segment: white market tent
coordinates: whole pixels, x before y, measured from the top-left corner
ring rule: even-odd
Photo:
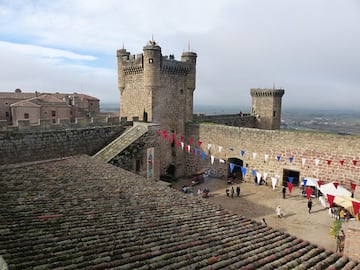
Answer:
[[[324,195],[325,196],[328,194],[335,196],[342,196],[351,197],[352,193],[339,184],[336,189],[334,182],[332,182],[330,183],[321,185],[319,188],[319,189]]]
[[[310,186],[314,187],[318,189],[319,188],[318,183],[319,179],[307,177],[305,178],[304,178],[300,185],[301,186],[305,185],[304,184],[304,180],[306,180],[306,186]]]

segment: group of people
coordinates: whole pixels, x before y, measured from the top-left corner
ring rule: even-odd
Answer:
[[[228,197],[232,196],[230,197],[233,198],[235,193],[235,190],[233,186],[231,188],[231,192],[228,187],[227,189],[226,187],[226,196]],[[238,198],[240,196],[240,192],[241,192],[240,186],[237,186],[236,188],[236,192]]]
[[[208,187],[205,187],[203,190],[199,189],[198,189],[197,193],[199,197],[201,197],[205,198],[209,197],[209,195],[210,191]]]

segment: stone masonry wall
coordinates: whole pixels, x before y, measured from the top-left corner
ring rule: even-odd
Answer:
[[[112,125],[114,126],[81,128],[62,130],[30,131],[0,131],[0,165],[49,159],[57,158],[81,154],[87,154],[91,155],[95,153],[118,136],[124,131],[124,127],[119,125]]]
[[[185,172],[196,171],[205,167],[209,167],[219,176],[223,173],[227,173],[228,164],[219,163],[219,159],[227,160],[228,158],[235,157],[243,160],[244,164],[248,164],[248,177],[252,169],[262,173],[267,172],[269,178],[278,175],[282,178],[284,169],[298,171],[300,172],[300,179],[308,177],[318,178],[326,182],[337,181],[349,189],[351,181],[359,185],[360,165],[360,160],[355,167],[352,161],[360,159],[360,140],[358,136],[347,136],[334,134],[299,131],[265,130],[234,127],[210,124],[193,124],[187,126],[187,136],[193,138],[196,143],[198,140],[202,141],[202,149],[207,153],[207,159],[203,162],[200,156],[194,157],[194,155],[185,155]],[[211,165],[209,161],[210,155],[214,155],[215,159],[214,165]],[[209,152],[207,148],[208,144],[213,144]],[[241,150],[245,150],[244,158],[240,154]],[[302,164],[302,158],[306,159],[305,165]],[[264,160],[265,155],[268,155],[268,161]],[[276,160],[279,154],[281,157],[280,161]],[[317,158],[319,161],[318,165],[314,164]],[[292,155],[294,157],[293,161],[289,162]],[[342,166],[340,160],[345,160]],[[219,153],[219,146],[223,148]],[[257,153],[254,160],[253,153]],[[331,160],[330,165],[326,160]],[[231,147],[235,151],[230,151]]]
[[[359,243],[360,235],[360,222],[347,222],[342,225],[342,229],[344,230],[345,235],[345,239],[344,254],[349,257],[356,260],[360,260],[360,247]]]

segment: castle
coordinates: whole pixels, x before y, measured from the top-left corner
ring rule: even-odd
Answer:
[[[193,267],[198,268],[228,268],[267,269],[271,268],[324,269],[357,269],[360,263],[349,258],[358,259],[360,230],[358,225],[346,229],[345,257],[244,217],[236,215],[222,208],[171,189],[157,181],[163,172],[172,168],[175,176],[187,176],[196,171],[206,169],[211,176],[224,177],[229,171],[229,163],[236,161],[236,165],[273,177],[278,175],[285,181],[291,176],[298,185],[303,177],[318,177],[327,182],[334,180],[347,187],[351,183],[359,184],[360,164],[360,142],[358,137],[335,134],[279,130],[283,89],[251,89],[252,109],[250,114],[212,117],[192,117],[192,95],[195,88],[195,70],[196,54],[188,51],[180,62],[162,56],[160,47],[152,40],[144,49],[144,54],[133,57],[123,49],[118,51],[119,71],[119,87],[121,94],[121,122],[107,122],[106,126],[92,125],[52,130],[32,129],[0,129],[0,168],[0,208],[3,221],[0,237],[0,269],[28,268],[47,269],[53,268],[86,269],[156,269]],[[106,163],[116,164],[119,169]],[[148,67],[156,62],[158,66]],[[174,108],[178,114],[170,112]]]

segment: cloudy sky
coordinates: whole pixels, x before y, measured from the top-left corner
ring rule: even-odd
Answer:
[[[197,83],[194,102],[198,105],[237,106],[244,111],[251,106],[250,88],[284,88],[283,107],[342,108],[359,108],[360,98],[360,0],[184,0],[180,1],[166,0],[51,0],[0,0],[0,91],[12,91],[18,87],[24,91],[77,92],[96,96],[103,102],[118,102],[120,97],[117,87],[116,62],[116,50],[124,47],[133,54],[142,53],[142,48],[152,37],[161,46],[163,55],[174,54],[176,59],[180,59],[181,53],[190,49],[198,54]]]

